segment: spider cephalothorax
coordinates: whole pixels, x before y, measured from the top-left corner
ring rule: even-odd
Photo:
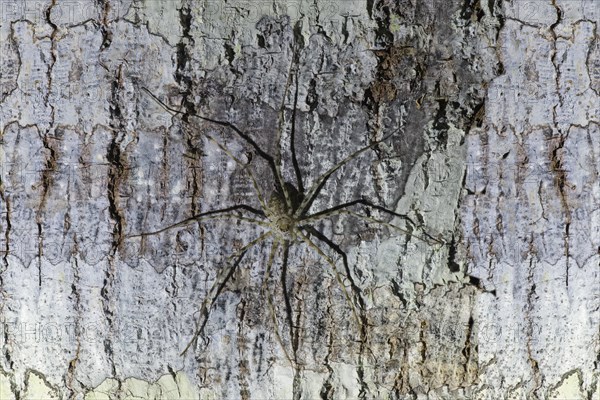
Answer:
[[[264,212],[275,234],[284,240],[295,241],[299,239],[298,232],[299,227],[298,224],[302,219],[295,215],[297,210],[303,199],[303,197],[292,184],[285,182],[285,189],[289,199],[286,200],[286,195],[279,190],[275,189],[272,193],[268,201],[265,206]]]
[[[296,237],[297,222],[293,214],[293,209],[288,208],[283,197],[278,192],[273,192],[268,202],[264,211],[267,218],[275,234],[285,239],[295,241]]]
[[[290,139],[291,155],[297,186],[285,181],[281,169],[281,158],[279,153],[274,157],[267,153],[246,133],[231,123],[194,114],[192,115],[206,122],[230,129],[242,140],[254,150],[255,154],[267,162],[274,181],[275,189],[266,200],[251,167],[251,163],[244,163],[239,159],[223,144],[205,131],[199,131],[202,135],[215,144],[242,169],[246,172],[253,186],[260,209],[246,204],[241,204],[200,213],[156,231],[131,236],[143,236],[154,235],[196,221],[204,221],[212,219],[232,219],[249,223],[266,231],[242,247],[231,256],[230,263],[220,270],[214,283],[204,299],[200,311],[201,316],[195,335],[185,348],[184,354],[203,332],[213,305],[249,249],[270,239],[271,247],[264,273],[262,290],[268,301],[275,325],[277,337],[279,337],[274,308],[267,283],[276,256],[281,248],[283,253],[281,270],[283,291],[287,291],[285,277],[290,247],[296,244],[304,244],[329,265],[344,295],[351,306],[355,319],[361,327],[366,320],[360,316],[357,307],[362,309],[363,303],[360,289],[354,282],[346,254],[336,243],[317,228],[319,222],[337,215],[345,215],[370,223],[375,223],[389,227],[429,243],[443,243],[425,233],[421,236],[392,224],[352,210],[356,206],[362,206],[368,211],[379,211],[403,220],[411,226],[416,226],[409,217],[374,204],[362,198],[340,204],[315,212],[310,212],[313,204],[318,197],[329,178],[342,167],[364,153],[392,137],[393,133],[388,135],[361,148],[343,159],[314,180],[311,186],[305,190],[293,143],[295,130],[292,123]],[[285,307],[290,331],[294,329],[290,300],[286,298]],[[326,253],[335,253],[343,261],[344,272],[340,273],[333,258]],[[145,89],[157,102],[174,115],[181,113],[166,105],[149,91]],[[282,344],[283,349],[291,362],[296,364],[296,353],[298,342],[291,341],[295,357],[290,357]],[[281,140],[280,132],[276,141]]]

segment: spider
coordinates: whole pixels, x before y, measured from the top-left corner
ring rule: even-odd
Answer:
[[[211,118],[197,113],[188,113],[187,115],[229,130],[253,149],[256,155],[264,160],[274,177],[274,188],[267,198],[260,188],[256,174],[250,167],[252,161],[245,162],[234,154],[226,145],[205,131],[199,132],[208,140],[213,143],[245,172],[250,180],[260,208],[241,204],[200,213],[155,231],[136,234],[128,237],[143,237],[157,234],[192,223],[216,219],[231,219],[243,221],[263,227],[266,231],[232,254],[226,266],[220,270],[200,307],[200,316],[197,321],[195,333],[182,352],[183,357],[192,346],[195,347],[209,319],[210,311],[241,262],[245,254],[253,247],[270,240],[271,245],[260,291],[266,298],[275,328],[275,334],[289,362],[295,364],[284,346],[280,335],[273,302],[267,286],[277,252],[282,249],[282,283],[285,294],[285,276],[291,246],[303,243],[319,255],[331,269],[362,333],[367,322],[360,315],[358,308],[364,307],[359,288],[352,277],[346,253],[332,240],[316,228],[315,224],[337,215],[348,215],[368,223],[373,223],[397,230],[430,244],[443,242],[426,233],[421,236],[388,222],[352,210],[352,206],[362,206],[368,210],[376,210],[401,219],[412,225],[416,226],[408,216],[400,214],[362,198],[357,199],[314,212],[312,207],[328,180],[345,165],[394,136],[395,131],[348,155],[317,178],[309,187],[305,188],[294,145],[295,129],[292,122],[290,143],[292,164],[296,182],[292,183],[285,180],[283,175],[280,154],[273,156],[264,151],[247,133],[230,122]],[[147,93],[163,108],[174,116],[183,115],[181,111],[169,106],[146,88],[141,88]],[[289,299],[285,295],[285,305],[289,327],[292,327],[292,308]],[[344,271],[340,272],[333,258],[326,253],[332,251],[342,259]],[[313,238],[325,244],[329,250],[322,249]],[[297,82],[294,103],[294,113],[297,105]],[[350,291],[344,284],[344,276],[349,283]],[[276,141],[282,139],[280,130]],[[354,293],[355,302],[349,291]]]

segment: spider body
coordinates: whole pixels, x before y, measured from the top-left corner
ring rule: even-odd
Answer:
[[[276,237],[283,240],[288,240],[292,242],[299,240],[299,224],[301,217],[296,216],[296,212],[304,197],[291,183],[285,182],[286,191],[289,198],[289,206],[285,194],[276,189],[272,193],[268,201],[265,206],[264,213],[269,222],[268,222]]]
[[[264,211],[271,227],[276,236],[285,239],[292,241],[296,241],[297,235],[297,221],[294,217],[294,210],[289,208],[280,194],[274,192],[268,202],[265,210]]]

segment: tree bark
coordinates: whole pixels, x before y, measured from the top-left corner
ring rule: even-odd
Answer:
[[[594,1],[355,0],[279,1],[201,0],[156,1],[107,0],[72,2],[49,1],[1,3],[0,192],[1,307],[0,398],[296,399],[593,398],[599,395],[600,331],[599,96],[600,86],[599,6]]]

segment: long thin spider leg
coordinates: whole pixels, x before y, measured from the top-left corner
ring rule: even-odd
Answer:
[[[361,204],[375,209],[384,212],[388,214],[405,220],[409,222],[413,225],[416,225],[412,219],[406,215],[397,213],[382,206],[377,205],[372,203],[367,200],[363,199],[355,199],[357,200],[350,201],[309,215],[304,218],[308,219],[317,218],[323,216],[327,216],[330,212],[345,208],[347,208],[357,204]]]
[[[209,211],[195,215],[155,231],[142,233],[128,236],[129,238],[150,236],[158,234],[177,227],[184,226],[193,221],[202,221],[214,219],[234,219],[254,223],[266,227],[270,226],[266,222],[252,218],[248,218],[238,214],[233,214],[229,212],[242,209],[250,211],[260,216],[265,216],[262,212],[246,205],[236,205],[227,208]]]
[[[296,111],[297,113],[298,95],[299,86],[298,77],[298,68],[294,67],[298,62],[298,49],[296,45],[294,45],[292,58],[288,72],[288,76],[285,87],[279,116],[279,133],[277,139],[280,144],[280,141],[284,126],[285,114],[285,99],[286,101],[288,91],[293,81],[295,82],[295,87],[291,119],[290,140],[290,148],[293,166],[296,177],[297,186],[300,193],[304,193],[304,187],[298,162],[295,149]],[[281,155],[279,150],[278,152],[276,161],[276,165],[281,165]],[[291,207],[291,198],[287,205]],[[285,193],[285,195],[289,195],[289,193]]]
[[[295,172],[297,184],[298,189],[300,193],[304,193],[305,188],[303,182],[301,172],[297,158],[295,147],[296,119],[296,114],[298,99],[299,82],[298,75],[296,72],[295,86],[295,90],[293,108],[291,120],[290,145],[292,160],[293,167]]]
[[[416,226],[415,222],[407,215],[397,213],[393,211],[382,206],[377,205],[367,200],[363,199],[358,199],[329,208],[308,216],[304,220],[311,220],[314,218],[318,218],[331,215],[331,212],[334,211],[345,208],[350,207],[357,204],[361,204],[386,213],[395,217],[400,218],[408,222],[414,226]],[[440,240],[435,238],[426,232],[423,232],[424,235],[435,242],[440,244],[444,244],[444,242]]]
[[[202,120],[226,127],[234,131],[237,135],[254,148],[258,155],[266,161],[275,177],[278,188],[283,192],[284,188],[284,181],[280,171],[274,160],[270,155],[260,148],[260,146],[248,135],[236,126],[228,121],[223,121],[203,116],[197,113],[191,113],[189,114]],[[148,93],[155,101],[168,111],[174,114],[186,114],[169,106],[162,101],[149,90],[145,87],[141,88]]]
[[[334,261],[328,256],[309,238],[302,232],[298,230],[298,233],[303,241],[311,248],[317,252],[332,268],[334,272],[336,279],[346,298],[346,299],[351,306],[354,317],[359,327],[362,327],[362,323],[359,317],[355,306],[344,284],[341,276],[336,266]]]
[[[326,244],[334,251],[341,256],[343,263],[346,275],[351,287],[355,293],[361,307],[364,307],[363,299],[360,295],[360,290],[355,283],[350,270],[348,261],[346,253],[334,242],[322,233],[320,232],[312,226],[308,225],[303,225],[301,228],[313,235]]]
[[[295,60],[295,56],[293,55],[291,60],[283,93],[278,115],[278,128],[275,140],[277,150],[275,154],[275,165],[278,170],[280,175],[283,177],[281,170],[281,143],[285,122],[285,104],[292,77],[292,71]],[[291,209],[292,205],[290,194],[285,186],[284,182],[282,182],[282,190],[287,207]],[[294,55],[295,53],[295,46],[294,48]]]
[[[237,163],[250,177],[255,191],[262,208],[265,209],[266,203],[258,185],[258,183],[252,171],[248,168],[248,164],[244,163],[232,154],[226,147],[213,137],[205,132],[201,132],[205,137],[217,145],[220,149]]]
[[[192,338],[180,355],[184,356],[191,346],[195,344],[202,333],[208,320],[210,310],[229,280],[233,275],[247,251],[252,247],[268,238],[273,233],[269,231],[261,235],[247,244],[237,251],[229,259],[235,259],[235,262],[228,267],[223,268],[218,275],[216,279],[202,303],[200,311],[200,321],[197,325],[197,329]]]
[[[261,291],[263,292],[266,290],[272,267],[277,250],[279,247],[279,239],[275,238],[272,245],[264,275],[261,287]]]
[[[270,277],[272,267],[274,262],[274,258],[277,251],[279,247],[280,243],[279,239],[275,239],[272,245],[263,280],[261,288],[261,292],[266,296],[269,307],[269,311],[274,325],[274,329],[276,337],[286,357],[292,366],[296,365],[293,362],[286,349],[280,334],[279,331],[279,324],[278,324],[274,305],[272,300],[271,295],[268,289],[268,281]]]
[[[432,241],[438,244],[445,245],[445,243],[439,240],[424,232],[424,233],[427,238],[417,235],[403,228],[397,226],[388,222],[367,216],[360,214],[356,212],[344,209],[336,209],[338,210],[331,211],[325,215],[316,216],[312,216],[303,220],[303,222],[315,222],[324,218],[336,215],[342,215],[344,214],[352,216],[367,222],[376,223],[396,230],[409,235],[429,244],[433,244],[430,242]]]
[[[290,244],[288,240],[285,240],[283,244],[283,255],[281,275],[281,280],[282,288],[286,310],[286,315],[290,329],[290,337],[292,341],[292,346],[294,353],[294,360],[297,361],[296,355],[298,346],[298,339],[297,335],[294,335],[293,328],[293,318],[292,307],[287,288],[287,271],[288,267],[289,255]]]
[[[292,57],[288,70],[286,82],[283,92],[281,104],[279,110],[278,120],[279,130],[276,139],[279,145],[281,138],[285,121],[285,104],[287,96],[288,91],[292,81],[292,71],[297,58],[295,57],[296,51],[296,46],[294,45]],[[279,147],[276,154],[275,161],[278,164],[281,160],[281,152]]]
[[[355,283],[350,270],[347,255],[338,245],[322,233],[310,225],[303,225],[301,228],[313,235],[326,244],[328,247],[341,256],[346,274],[348,280],[361,309],[365,308],[364,301],[360,289]],[[363,342],[367,334],[367,324],[366,320],[360,319],[365,322],[359,325]],[[361,314],[361,318],[363,318],[364,314]]]
[[[373,148],[392,137],[397,132],[393,132],[382,139],[362,148],[351,154],[345,158],[323,174],[314,182],[306,196],[299,207],[296,211],[294,216],[297,218],[307,212],[322,188],[333,173],[349,162],[368,150]]]

